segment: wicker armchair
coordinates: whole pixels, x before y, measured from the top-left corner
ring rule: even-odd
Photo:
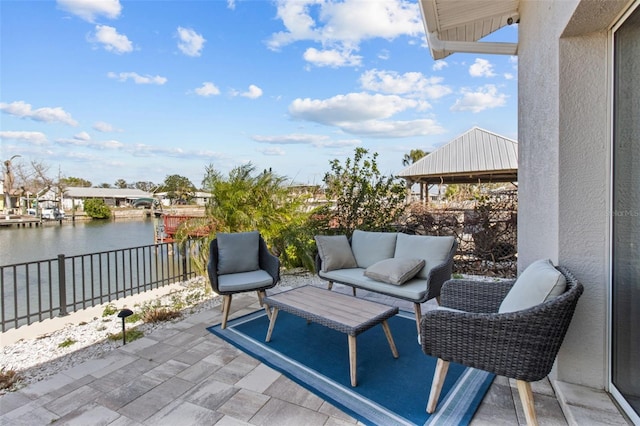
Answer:
[[[443,286],[441,296],[441,306],[458,310],[458,312],[439,309],[425,313],[421,321],[421,342],[424,353],[438,358],[426,412],[434,413],[449,363],[453,362],[515,379],[528,425],[537,425],[530,382],[541,380],[549,374],[572,318],[578,299],[583,291],[583,287],[568,270],[562,267],[555,267],[566,277],[566,290],[558,297],[521,311],[505,313],[498,313],[499,306],[516,280],[492,283],[460,280],[449,280]]]
[[[210,246],[210,254],[207,267],[209,279],[213,290],[218,294],[223,296],[223,310],[221,327],[223,330],[226,326],[233,294],[253,291],[257,291],[260,304],[263,305],[262,301],[266,294],[266,290],[275,286],[280,278],[279,271],[280,263],[278,258],[270,253],[262,236],[258,237],[258,261],[259,269],[255,270],[239,271],[232,273],[227,273],[223,274],[219,273],[219,256],[220,252],[217,238],[211,241]],[[266,314],[270,314],[269,309]]]

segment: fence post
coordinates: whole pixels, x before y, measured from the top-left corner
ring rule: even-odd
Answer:
[[[187,281],[188,274],[187,273],[187,264],[188,266],[187,259],[187,251],[186,242],[183,250],[181,250],[182,252],[182,263],[183,277],[183,281]]]
[[[58,254],[58,275],[59,299],[60,311],[59,316],[65,316],[68,314],[66,308],[66,282],[65,259],[65,254]]]

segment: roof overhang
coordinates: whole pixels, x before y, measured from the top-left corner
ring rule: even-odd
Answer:
[[[518,173],[517,169],[509,169],[507,170],[497,170],[489,172],[474,172],[452,173],[435,176],[435,175],[412,176],[405,179],[411,183],[421,183],[429,185],[438,184],[468,184],[491,183],[514,183],[518,181]]]
[[[519,22],[519,15],[518,10],[519,0],[419,0],[420,7],[428,43],[433,58],[437,60],[444,58],[455,52],[517,55],[518,43],[483,42],[479,40],[505,26]]]

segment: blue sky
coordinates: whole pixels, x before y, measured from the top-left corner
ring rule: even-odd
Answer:
[[[50,166],[49,174],[84,178],[96,185],[120,180],[162,182],[167,175],[183,175],[199,187],[208,164],[225,174],[234,167],[250,161],[260,170],[268,168],[298,183],[321,183],[331,160],[349,158],[358,146],[379,154],[378,163],[383,174],[397,174],[402,168],[402,157],[412,149],[432,151],[475,125],[517,140],[517,57],[458,53],[436,62],[430,57],[417,0],[262,0],[156,1],[80,0],[15,1],[0,0],[0,159],[21,155],[19,162],[40,161]],[[516,24],[491,35],[492,41],[516,41]]]

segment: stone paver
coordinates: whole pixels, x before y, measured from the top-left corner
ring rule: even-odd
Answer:
[[[227,426],[250,425],[305,425],[342,426],[359,424],[355,419],[282,375],[208,332],[205,328],[220,322],[221,313],[217,308],[191,316],[113,351],[102,358],[90,361],[16,392],[0,397],[0,425],[111,425],[208,425]],[[518,393],[508,378],[497,377],[471,423],[475,426],[524,424]],[[567,393],[579,409],[571,418],[578,423],[615,418],[614,424],[624,424],[607,405],[607,394],[585,395],[580,388],[569,388]],[[567,425],[552,386],[545,380],[532,385],[540,425]],[[260,308],[254,293],[235,296],[232,305],[232,319]],[[359,295],[390,304],[399,304],[397,300],[359,291]],[[435,308],[435,301],[423,304],[423,311]],[[590,396],[602,403],[593,405],[588,402]],[[400,304],[401,309],[411,310],[413,306]]]

